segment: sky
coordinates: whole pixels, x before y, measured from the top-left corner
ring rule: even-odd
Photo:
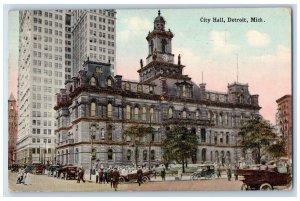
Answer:
[[[260,112],[264,118],[270,121],[274,124],[277,107],[276,100],[287,94],[291,94],[291,17],[289,8],[243,8],[225,9],[215,8],[213,9],[161,9],[161,14],[167,22],[166,29],[170,29],[175,35],[172,42],[172,52],[175,56],[175,63],[177,63],[177,55],[181,54],[181,63],[186,66],[183,73],[189,75],[196,84],[202,83],[201,73],[208,90],[226,92],[228,83],[238,82],[243,83],[248,83],[250,94],[259,94],[259,103],[262,108]],[[139,62],[141,58],[145,61],[148,52],[148,47],[146,39],[148,32],[153,30],[153,22],[157,14],[158,9],[117,9],[116,48],[116,74],[123,75],[123,79],[135,80],[139,79],[137,71],[140,67]],[[9,17],[9,95],[12,91],[17,97],[17,81],[18,41],[18,17],[17,12],[10,12]],[[215,23],[200,22],[200,18],[211,19],[215,17],[227,19],[227,17],[236,18],[245,18],[250,21],[246,23],[237,22]],[[251,17],[263,18],[263,22],[250,22]]]

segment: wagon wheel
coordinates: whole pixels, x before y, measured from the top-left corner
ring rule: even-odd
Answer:
[[[273,190],[272,186],[268,183],[264,183],[260,186],[260,190],[262,191],[266,191]]]
[[[119,180],[120,183],[124,183],[125,182],[125,178],[124,177],[120,177]]]
[[[149,182],[149,178],[146,176],[145,175],[142,179],[143,182],[145,183]]]
[[[241,190],[245,191],[249,189],[247,185],[248,184],[243,183],[241,187]]]

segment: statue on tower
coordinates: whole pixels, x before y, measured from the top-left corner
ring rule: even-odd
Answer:
[[[178,65],[181,65],[181,57],[179,53],[178,58]]]
[[[144,60],[140,59],[140,65],[142,69],[143,67],[143,61]]]
[[[153,53],[153,57],[152,55],[153,60],[156,60],[157,58],[157,52],[156,47]]]

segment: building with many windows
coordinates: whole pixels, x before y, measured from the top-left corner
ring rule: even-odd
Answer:
[[[90,47],[90,27],[87,26],[90,20],[89,15],[100,10],[85,11],[81,10],[24,10],[19,12],[20,31],[19,40],[18,101],[19,112],[18,127],[17,156],[19,163],[35,163],[39,162],[46,163],[51,163],[56,159],[54,154],[56,139],[54,132],[56,126],[54,105],[55,107],[55,94],[64,86],[65,81],[73,77],[73,72],[77,72],[78,68],[74,69],[74,61],[77,67],[84,63],[77,60],[79,51],[82,58],[87,58],[91,52],[87,51]],[[101,10],[103,21],[101,26],[107,28],[112,26],[114,31],[110,33],[110,38],[99,36],[98,31],[101,30],[99,26],[93,27],[93,31],[97,31],[97,35],[93,39],[98,40],[100,37],[103,41],[102,48],[107,49],[107,44],[115,43],[115,39],[114,35],[115,29],[115,10]],[[110,57],[107,56],[103,61],[108,62],[108,58],[113,62],[115,58],[115,51],[111,52]],[[80,30],[84,35],[79,38],[77,37],[78,27],[81,22],[84,22]],[[97,45],[98,50],[102,45]],[[111,39],[113,34],[114,41]],[[78,12],[83,15],[77,15]],[[108,18],[110,19],[108,24]]]
[[[288,158],[292,160],[293,144],[293,137],[292,118],[292,96],[290,95],[286,95],[275,101],[278,105],[276,117],[276,121],[277,125],[279,128],[279,136],[285,139],[286,145],[286,153]]]
[[[135,157],[135,149],[133,142],[137,140],[144,142],[144,146],[138,146],[138,164],[156,163],[162,160],[163,151],[162,142],[166,137],[166,132],[175,125],[184,125],[198,136],[198,148],[189,161],[195,163],[208,162],[229,163],[233,164],[241,161],[251,163],[252,159],[250,154],[241,152],[241,148],[237,146],[239,126],[244,122],[259,115],[258,95],[250,95],[248,84],[234,83],[228,85],[228,90],[224,92],[207,91],[205,83],[195,84],[188,75],[183,75],[184,66],[179,55],[177,62],[173,61],[175,56],[172,51],[172,41],[174,34],[165,28],[165,21],[159,12],[154,21],[154,29],[146,38],[149,51],[146,57],[146,66],[141,59],[139,72],[140,80],[135,82],[122,79],[121,75],[112,76],[111,64],[92,61],[88,59],[77,75],[67,82],[65,87],[57,95],[57,101],[55,106],[57,123],[57,145],[56,150],[57,162],[61,164],[73,164],[80,165],[87,169],[100,163],[105,166],[119,164],[134,165]],[[143,125],[147,127],[151,126],[155,131],[153,135],[144,137],[140,139],[132,139],[123,135],[124,130],[133,125]]]

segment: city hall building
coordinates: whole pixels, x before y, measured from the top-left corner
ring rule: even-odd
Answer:
[[[248,84],[235,83],[228,84],[228,90],[224,92],[207,91],[205,83],[195,84],[188,75],[183,75],[184,66],[181,62],[180,55],[174,55],[172,51],[172,43],[173,33],[165,28],[165,21],[158,11],[158,15],[154,21],[154,30],[146,36],[149,51],[144,65],[141,59],[139,72],[140,80],[135,82],[123,80],[121,75],[113,76],[110,63],[95,62],[88,59],[79,71],[77,76],[66,82],[65,89],[61,89],[57,96],[57,103],[55,107],[57,114],[57,134],[56,161],[61,164],[73,164],[82,166],[87,169],[96,164],[111,165],[133,165],[135,161],[135,141],[144,142],[137,148],[138,164],[152,164],[163,161],[163,152],[162,143],[166,136],[166,132],[174,126],[179,125],[185,126],[198,136],[198,148],[194,153],[189,162],[194,163],[212,162],[236,164],[241,161],[251,163],[251,153],[244,153],[237,144],[239,127],[242,123],[259,115],[258,95],[250,95]],[[132,139],[123,135],[124,132],[129,126],[141,125],[153,128],[155,132],[140,139]],[[175,64],[174,57],[178,58]]]

